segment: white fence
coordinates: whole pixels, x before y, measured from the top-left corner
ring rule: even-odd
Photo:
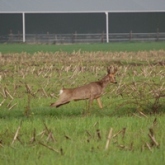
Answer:
[[[26,43],[42,43],[55,44],[74,43],[97,43],[106,42],[106,36],[104,33],[84,34],[51,34],[47,33],[49,34],[26,34]],[[135,33],[129,32],[131,33],[110,33],[109,36],[109,42],[119,42],[138,41],[165,41],[165,33]],[[6,35],[0,36],[0,43],[19,43],[23,42],[22,35],[23,34],[9,34],[11,35]]]

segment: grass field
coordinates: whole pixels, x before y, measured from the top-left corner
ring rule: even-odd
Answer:
[[[36,52],[54,52],[61,51],[70,53],[74,51],[86,51],[90,52],[103,51],[105,52],[110,51],[110,52],[121,51],[134,52],[141,51],[160,50],[160,49],[165,50],[165,42],[140,42],[136,43],[128,42],[126,43],[118,43],[100,44],[80,44],[62,45],[47,45],[41,44],[37,45],[29,44],[0,44],[0,52],[3,53],[17,53],[26,52],[32,54]]]
[[[0,45],[0,127],[0,164],[7,165],[20,164],[38,164],[42,165],[49,164],[67,165],[88,164],[99,164],[136,165],[143,164],[156,165],[161,165],[165,163],[165,85],[165,43],[126,43],[67,45],[46,45],[6,44]],[[101,111],[95,101],[91,109],[87,108],[87,101],[72,102],[57,109],[49,107],[51,103],[58,99],[59,90],[63,87],[75,87],[92,81],[96,81],[106,75],[106,68],[111,65],[119,66],[116,78],[119,84],[109,84],[102,98],[103,108]]]

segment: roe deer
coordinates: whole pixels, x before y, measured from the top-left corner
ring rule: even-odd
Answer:
[[[60,90],[60,97],[56,102],[51,104],[52,107],[58,107],[62,105],[66,104],[73,100],[75,101],[80,100],[90,99],[89,100],[89,106],[91,105],[94,99],[96,99],[100,108],[102,108],[102,104],[100,98],[103,93],[104,89],[108,84],[110,82],[116,84],[117,84],[116,80],[115,79],[115,74],[117,70],[117,68],[112,66],[110,67],[108,67],[107,70],[108,74],[100,80],[95,82],[92,82],[88,84],[76,88],[72,88],[70,89],[64,88]]]

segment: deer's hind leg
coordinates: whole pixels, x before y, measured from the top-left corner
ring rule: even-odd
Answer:
[[[59,99],[54,103],[53,103],[49,106],[53,107],[57,107],[56,108],[61,106],[62,105],[69,103],[71,100],[70,101],[69,96],[67,96],[61,95]]]
[[[69,103],[71,101],[66,101],[64,102],[59,102],[51,103],[50,107],[51,106],[52,107],[56,107],[57,108],[61,106]]]

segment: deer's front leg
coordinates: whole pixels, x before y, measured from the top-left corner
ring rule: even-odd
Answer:
[[[90,98],[89,101],[88,105],[88,109],[89,111],[93,103],[93,98]]]
[[[97,98],[97,100],[98,104],[101,109],[103,108],[100,98]]]

